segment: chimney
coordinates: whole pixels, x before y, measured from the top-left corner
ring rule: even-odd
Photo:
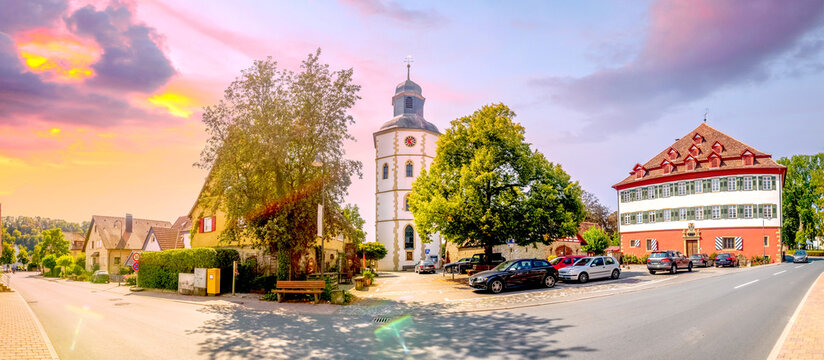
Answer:
[[[133,218],[132,214],[128,214],[127,212],[126,216],[125,227],[125,232],[127,233],[131,233],[133,228]]]

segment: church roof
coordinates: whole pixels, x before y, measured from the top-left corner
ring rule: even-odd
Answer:
[[[417,94],[422,95],[422,88],[416,83],[408,79],[407,80],[397,85],[395,95],[405,92],[412,92]]]
[[[434,124],[430,123],[420,116],[416,114],[402,114],[383,124],[380,129],[381,130],[396,128],[409,129],[421,129],[430,131],[435,133],[440,134],[439,130]]]

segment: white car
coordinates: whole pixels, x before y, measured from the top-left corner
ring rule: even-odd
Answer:
[[[620,275],[620,268],[617,260],[611,256],[594,256],[580,259],[572,265],[563,268],[559,270],[559,277],[565,281],[576,280],[581,283],[585,283],[591,279],[608,278],[617,279]]]

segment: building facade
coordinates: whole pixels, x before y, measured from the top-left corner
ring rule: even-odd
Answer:
[[[430,167],[436,154],[437,140],[440,134],[436,126],[425,120],[423,116],[424,99],[421,87],[408,78],[397,86],[392,101],[395,116],[372,135],[376,152],[376,240],[387,248],[387,256],[378,262],[378,270],[401,270],[411,267],[421,259],[434,257],[440,260],[440,236],[434,235],[429,243],[422,242],[415,228],[413,216],[408,207],[408,196],[412,189],[412,183],[422,170]]]
[[[786,168],[776,163],[769,154],[760,151],[703,123],[698,128],[681,138],[644,164],[636,164],[626,178],[612,187],[618,191],[619,225],[622,253],[641,257],[655,250],[678,250],[685,254],[729,252],[749,258],[766,254],[774,261],[780,256],[780,240],[782,189]]]

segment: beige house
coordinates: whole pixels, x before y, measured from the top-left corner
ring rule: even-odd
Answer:
[[[191,220],[186,216],[180,216],[170,228],[152,226],[147,235],[142,246],[142,251],[160,251],[172,249],[178,249],[191,248],[190,234]]]
[[[172,224],[167,221],[139,219],[134,219],[130,213],[123,217],[93,216],[88,230],[86,234],[83,248],[86,255],[86,265],[88,270],[92,270],[97,264],[100,270],[104,270],[111,274],[119,274],[120,268],[126,261],[131,253],[135,251],[140,252],[152,227],[163,228],[171,228]]]
[[[83,253],[83,246],[85,242],[85,235],[80,232],[63,232],[65,240],[69,241],[70,251],[70,255],[75,259],[79,254]]]

